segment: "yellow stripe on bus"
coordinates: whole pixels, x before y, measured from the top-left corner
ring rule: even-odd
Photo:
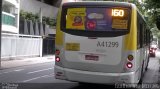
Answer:
[[[60,24],[61,12],[61,8],[58,13],[57,23],[56,30],[56,39],[55,44],[61,46],[63,45],[63,39],[64,35],[62,31],[60,29]]]
[[[137,13],[135,5],[134,7],[133,5],[131,17],[131,22],[130,33],[126,35],[124,40],[125,44],[124,45],[124,49],[127,50],[133,51],[137,49]]]

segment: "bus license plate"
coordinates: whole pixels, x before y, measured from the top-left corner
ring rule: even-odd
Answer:
[[[99,56],[91,55],[85,55],[85,60],[89,60],[98,61],[99,60]]]

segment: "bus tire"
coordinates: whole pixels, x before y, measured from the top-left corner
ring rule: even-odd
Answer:
[[[143,72],[144,60],[142,65],[141,72],[140,79],[138,83],[138,84],[142,84],[143,82]]]

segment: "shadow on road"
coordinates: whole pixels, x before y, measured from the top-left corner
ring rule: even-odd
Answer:
[[[93,84],[87,84],[89,83],[84,84],[72,83],[20,83],[22,84],[18,84],[17,87],[13,87],[11,88],[20,89],[113,89],[116,87],[113,85],[107,85]],[[8,85],[4,84],[3,85],[4,88],[5,86],[8,87]],[[117,88],[120,89],[122,88]]]
[[[70,89],[114,89],[115,87],[115,85],[109,85],[95,84],[91,84],[85,83],[87,84],[83,83],[81,83],[77,86]],[[120,88],[119,87],[119,89],[120,89]]]

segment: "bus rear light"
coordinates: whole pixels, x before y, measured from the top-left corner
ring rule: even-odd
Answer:
[[[57,50],[56,48],[55,54],[58,55],[60,54],[60,50]]]
[[[133,55],[128,55],[128,60],[131,61],[134,59]]]
[[[152,50],[153,53],[155,53],[155,50]]]
[[[60,57],[56,57],[55,60],[56,62],[60,62]]]
[[[130,62],[129,62],[126,64],[127,68],[132,68],[133,66],[134,65]]]

